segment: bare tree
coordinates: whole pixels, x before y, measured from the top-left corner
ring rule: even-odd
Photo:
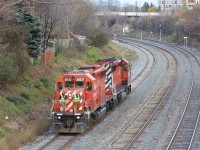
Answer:
[[[9,1],[3,0],[0,2],[0,12],[1,12],[6,9],[15,5],[22,2],[24,0],[13,0]]]
[[[185,27],[186,31],[188,31],[189,37],[190,35],[196,38],[200,41],[199,32],[200,34],[200,25],[199,27],[200,22],[200,18],[199,13],[200,15],[200,8],[198,7],[197,7],[193,8],[194,9],[188,11],[187,14],[184,27]]]
[[[107,0],[107,6],[110,11],[120,11],[121,4],[120,3],[118,0]]]
[[[52,37],[52,33],[54,29],[57,22],[58,10],[57,12],[58,6],[54,2],[53,0],[49,0],[48,3],[44,3],[47,1],[43,1],[41,0],[41,1],[34,4],[35,8],[35,12],[40,18],[43,24],[43,53],[48,46],[48,42],[51,37]]]
[[[135,6],[134,5],[126,4],[123,9],[123,11],[127,12],[131,12],[135,11]]]

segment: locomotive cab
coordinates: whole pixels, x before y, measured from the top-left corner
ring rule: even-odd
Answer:
[[[95,89],[94,91],[95,78],[89,74],[83,74],[79,72],[80,73],[69,74],[65,74],[56,81],[56,98],[53,102],[52,114],[53,116],[54,128],[58,130],[60,132],[74,133],[78,133],[83,132],[86,127],[84,126],[88,125],[81,122],[89,122],[90,115],[90,111],[94,105],[92,99],[96,99],[93,97]],[[78,105],[74,105],[73,97],[76,92],[80,95],[80,101]],[[61,94],[63,94],[65,100],[61,100]]]

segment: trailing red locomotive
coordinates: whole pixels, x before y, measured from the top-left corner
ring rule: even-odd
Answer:
[[[84,65],[78,69],[68,73],[63,74],[61,77],[56,80],[56,98],[53,102],[52,113],[53,123],[54,129],[61,133],[82,133],[89,125],[93,119],[97,119],[104,115],[107,111],[111,109],[122,99],[131,91],[131,76],[130,67],[128,63],[125,59],[117,58],[108,58],[97,61],[94,65]],[[80,95],[80,101],[78,105],[75,105],[73,97],[76,92]]]

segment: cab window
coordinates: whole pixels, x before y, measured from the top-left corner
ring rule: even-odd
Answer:
[[[59,92],[62,88],[62,82],[58,82],[57,85],[57,89]]]
[[[76,87],[80,87],[78,88],[83,87],[84,87],[84,82],[80,81],[77,81],[76,83]]]
[[[122,65],[123,71],[127,71],[127,67],[126,64],[124,64]]]
[[[92,83],[91,82],[87,82],[87,91],[92,91]]]
[[[68,80],[65,84],[65,87],[68,88],[74,87],[74,83],[69,81]]]

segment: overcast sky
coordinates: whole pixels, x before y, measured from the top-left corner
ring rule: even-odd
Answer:
[[[138,2],[138,6],[143,6],[144,2],[146,2],[150,4],[152,3],[157,6],[158,4],[158,0],[118,0],[122,5],[125,4],[130,4],[135,5],[136,1]]]

